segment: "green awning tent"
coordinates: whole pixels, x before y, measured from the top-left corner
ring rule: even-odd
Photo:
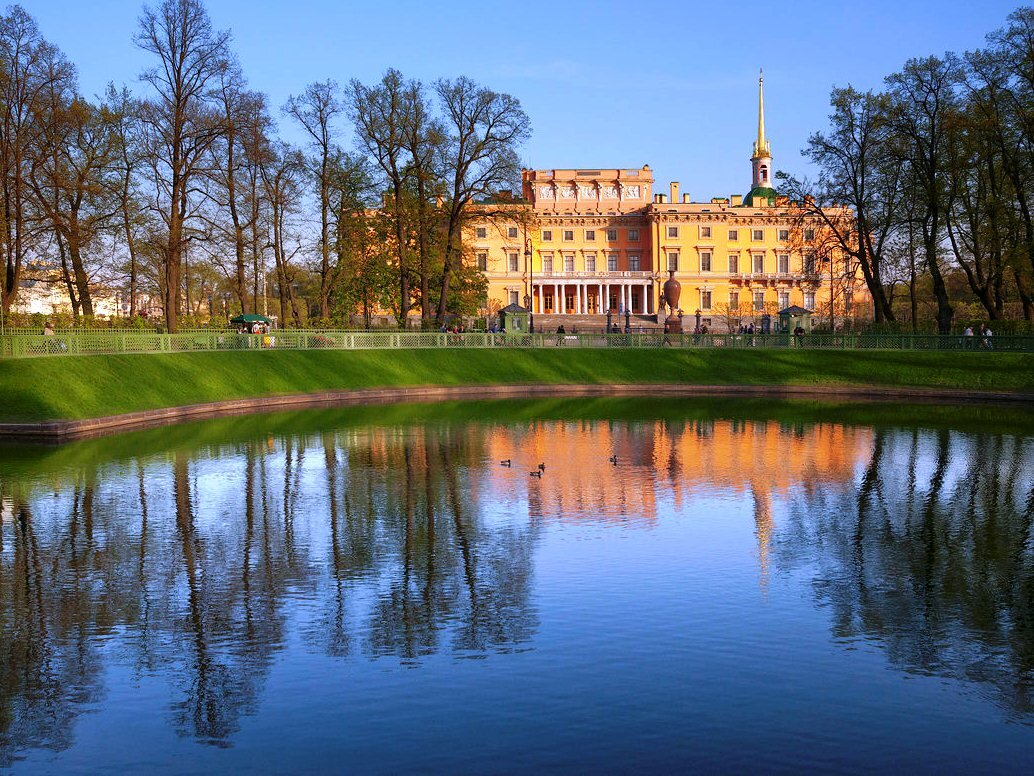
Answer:
[[[255,323],[272,324],[273,320],[267,317],[260,315],[249,314],[247,315],[239,315],[230,319],[229,323],[232,325],[249,325]]]

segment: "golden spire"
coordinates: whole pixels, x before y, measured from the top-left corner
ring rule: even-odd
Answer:
[[[765,138],[764,119],[763,77],[763,68],[759,76],[759,106],[758,129],[758,137],[754,144],[754,158],[770,156],[770,142]]]

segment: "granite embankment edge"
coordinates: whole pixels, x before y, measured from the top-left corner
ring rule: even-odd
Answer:
[[[862,386],[750,385],[661,384],[535,384],[446,386],[428,385],[338,390],[304,394],[275,395],[155,409],[88,419],[11,423],[0,423],[0,439],[19,440],[68,441],[126,431],[157,427],[195,420],[243,414],[338,406],[473,400],[626,396],[655,397],[727,397],[799,399],[872,402],[899,401],[910,403],[971,403],[1034,406],[1034,394],[1017,392],[973,391],[931,388]]]

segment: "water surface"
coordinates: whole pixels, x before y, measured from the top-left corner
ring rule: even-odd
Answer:
[[[469,772],[682,770],[1003,771],[1026,767],[1034,750],[1034,436],[1025,415],[988,409],[823,406],[805,403],[569,400],[319,411],[214,421],[56,447],[0,448],[0,765],[18,772],[239,771]]]

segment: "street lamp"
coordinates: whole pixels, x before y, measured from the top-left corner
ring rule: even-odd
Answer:
[[[524,254],[526,265],[526,269],[529,279],[528,283],[529,293],[525,298],[531,302],[527,304],[529,311],[529,333],[534,335],[534,297],[533,274],[532,252],[530,240],[526,238]]]

